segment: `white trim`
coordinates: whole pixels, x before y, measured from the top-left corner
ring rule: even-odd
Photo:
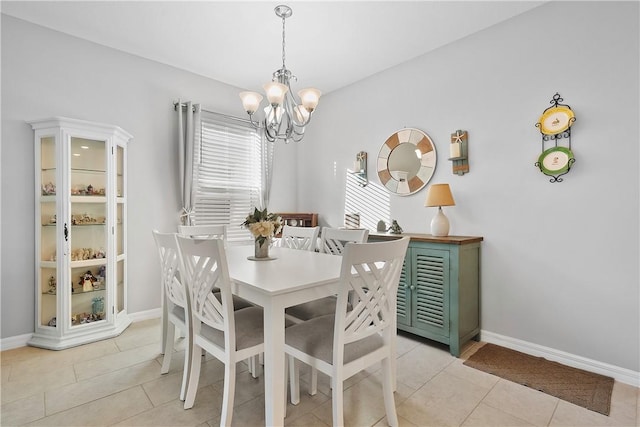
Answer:
[[[137,322],[152,319],[159,318],[162,316],[162,312],[161,308],[156,308],[150,310],[139,312],[129,314],[129,318],[134,322]]]
[[[0,350],[3,351],[27,346],[27,343],[32,339],[33,333],[21,335],[0,339]],[[162,313],[160,308],[148,310],[127,315],[132,322],[137,322],[151,319],[160,318]]]
[[[601,362],[547,347],[490,332],[481,329],[481,341],[498,345],[535,356],[542,357],[549,360],[561,363],[565,365],[611,377],[620,382],[631,385],[635,387],[640,387],[640,373],[632,370]]]
[[[30,334],[26,334],[5,338],[0,340],[0,349],[3,351],[27,346],[27,342],[31,339],[33,334],[29,333]]]

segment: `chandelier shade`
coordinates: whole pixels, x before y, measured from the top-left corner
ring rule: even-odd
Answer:
[[[285,19],[292,15],[292,9],[285,5],[279,5],[274,10],[277,16],[282,19],[282,68],[273,72],[272,81],[263,85],[269,106],[264,109],[264,120],[257,119],[253,116],[259,109],[263,96],[255,92],[244,91],[239,94],[244,110],[248,113],[250,121],[255,128],[264,131],[265,138],[271,142],[282,140],[288,143],[292,141],[297,142],[301,141],[304,135],[305,127],[310,121],[312,114],[317,107],[321,93],[317,88],[306,88],[298,91],[299,103],[294,97],[291,90],[290,81],[298,79],[285,66]]]
[[[240,95],[244,108],[247,113],[252,114],[256,112],[263,98],[263,96],[255,92],[241,92]]]

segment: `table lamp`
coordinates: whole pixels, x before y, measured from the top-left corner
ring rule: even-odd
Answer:
[[[425,202],[425,207],[438,207],[438,212],[431,222],[431,234],[434,236],[447,236],[449,232],[449,221],[442,211],[442,206],[454,206],[455,204],[450,188],[448,184],[433,184],[428,188],[427,195]]]

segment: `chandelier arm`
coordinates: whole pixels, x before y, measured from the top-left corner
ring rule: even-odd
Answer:
[[[285,96],[285,100],[288,100],[288,107],[286,110],[289,114],[292,119],[291,121],[294,126],[304,128],[309,122],[311,118],[312,113],[310,112],[305,120],[300,122],[295,119],[299,116],[295,112],[296,108],[304,109],[304,107],[296,102],[291,92],[290,88]]]
[[[294,132],[292,136],[290,138],[291,141],[296,142],[300,142],[303,138],[304,134],[300,134],[296,132]]]
[[[278,140],[278,135],[276,131],[274,134],[272,127],[268,125],[265,117],[264,126],[264,132],[266,139],[270,142],[275,142],[277,138]]]
[[[261,127],[261,123],[257,121],[254,121],[254,115],[253,113],[249,113],[249,120],[252,126],[257,130],[259,130]]]

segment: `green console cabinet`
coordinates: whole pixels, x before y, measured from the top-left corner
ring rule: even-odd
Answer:
[[[397,329],[405,331],[448,345],[452,355],[459,357],[462,345],[471,339],[478,337],[480,330],[480,243],[483,237],[457,236],[436,237],[431,235],[406,233],[399,235],[370,233],[369,241],[388,240],[406,236],[411,237],[400,280],[397,298]]]

